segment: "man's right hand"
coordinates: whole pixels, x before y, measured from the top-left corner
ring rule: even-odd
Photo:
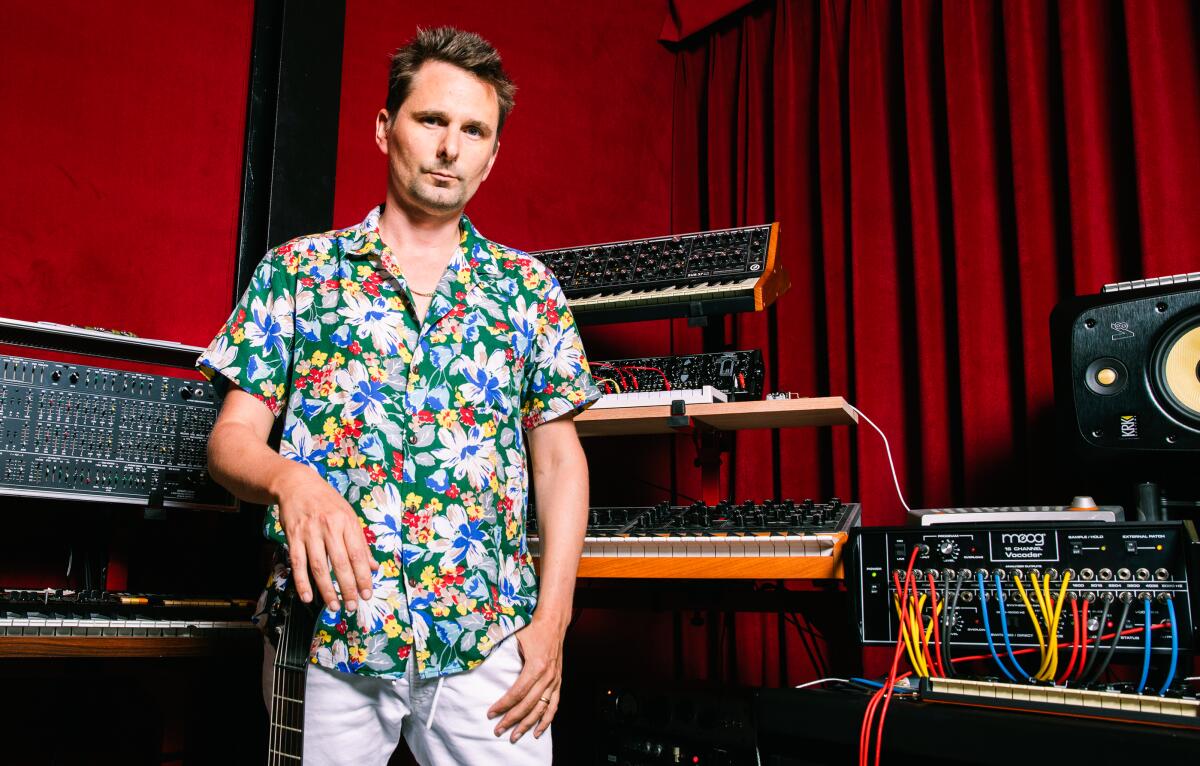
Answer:
[[[351,611],[357,607],[357,597],[370,598],[373,572],[379,567],[372,554],[355,511],[335,489],[311,468],[283,457],[266,444],[275,418],[263,402],[241,389],[232,386],[226,396],[209,440],[209,466],[211,475],[240,499],[262,504],[278,504],[281,522],[286,535],[296,590],[304,602],[311,602],[313,581],[328,608],[338,610],[340,597],[330,577],[330,568],[339,584],[354,584],[346,589],[346,605]]]
[[[343,591],[347,608],[352,611],[357,608],[356,596],[366,599],[371,598],[372,572],[378,567],[364,535],[362,526],[354,510],[328,482],[304,466],[293,464],[297,470],[288,471],[277,491],[280,520],[286,536],[296,591],[304,602],[311,602],[313,583],[329,609],[339,610],[339,588]],[[331,581],[330,568],[336,578],[337,586]],[[346,583],[354,583],[354,589],[345,588]]]

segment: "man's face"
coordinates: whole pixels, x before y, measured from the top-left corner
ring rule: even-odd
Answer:
[[[461,212],[490,171],[498,150],[497,130],[500,106],[494,88],[463,69],[443,62],[431,61],[422,65],[412,80],[410,92],[389,126],[386,110],[377,115],[376,140],[379,148],[389,158],[389,186],[392,193],[403,206],[437,217]]]

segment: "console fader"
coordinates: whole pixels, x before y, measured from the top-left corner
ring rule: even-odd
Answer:
[[[0,494],[148,504],[153,506],[234,509],[234,499],[208,476],[206,465],[207,442],[219,408],[210,382],[0,355]]]

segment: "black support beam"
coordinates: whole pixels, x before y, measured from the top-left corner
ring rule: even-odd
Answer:
[[[242,188],[233,300],[237,300],[248,285],[254,269],[268,248],[296,236],[332,228],[345,10],[345,0],[256,0],[249,86]]]

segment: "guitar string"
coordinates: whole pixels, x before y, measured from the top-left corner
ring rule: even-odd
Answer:
[[[294,641],[301,642],[296,651],[304,651],[304,656],[299,661],[299,668],[288,666],[289,696],[294,701],[290,703],[291,709],[292,729],[300,730],[289,732],[291,745],[289,749],[291,756],[302,756],[303,748],[303,718],[304,706],[303,702],[304,678],[307,668],[307,648],[304,635],[293,630],[288,642]],[[300,617],[295,610],[304,606],[300,604],[290,613],[288,617]],[[308,620],[298,619],[295,627],[306,625]],[[311,634],[308,638],[308,643],[311,644]]]
[[[290,614],[290,609],[277,642],[276,653],[274,664],[273,689],[273,702],[272,717],[273,725],[271,730],[269,760],[270,764],[282,764],[280,753],[282,736],[282,730],[279,725],[285,717],[283,710],[283,702],[280,698],[280,694],[286,690],[284,686],[285,680],[282,676],[282,668],[290,647],[288,625]]]
[[[303,607],[293,600],[293,607],[289,614],[288,638],[290,655],[292,642],[300,639],[295,633],[299,616],[298,610]],[[291,665],[292,657],[285,658],[287,676],[288,696],[289,700],[295,700],[299,699],[296,686],[296,671]],[[302,729],[302,721],[295,720],[302,710],[297,710],[298,706],[296,702],[289,702],[289,716],[290,724],[293,729]],[[297,742],[299,735],[289,730],[289,741],[290,745],[288,749],[290,755],[299,755],[299,746]]]
[[[271,723],[268,753],[268,764],[272,766],[278,763],[277,749],[278,727],[280,716],[280,675],[279,671],[280,659],[285,648],[286,629],[277,635],[276,652],[273,662]]]
[[[267,760],[269,766],[273,766],[278,763],[275,753],[276,748],[277,726],[279,715],[279,675],[278,671],[280,652],[283,648],[284,638],[282,632],[276,636],[275,653],[272,664],[272,684],[271,713]]]
[[[292,728],[297,728],[295,705],[291,700],[296,700],[294,678],[290,665],[291,661],[292,645],[296,638],[295,633],[298,605],[298,598],[293,598],[287,618],[286,638],[288,650],[284,656],[282,665],[284,674],[283,680],[288,702],[285,717]],[[287,750],[289,755],[295,755],[294,738],[289,736],[286,741],[290,744]],[[285,732],[290,735],[294,732],[286,730],[280,732],[281,744],[284,739]],[[281,754],[281,764],[283,759]],[[281,751],[285,748],[281,747]]]

